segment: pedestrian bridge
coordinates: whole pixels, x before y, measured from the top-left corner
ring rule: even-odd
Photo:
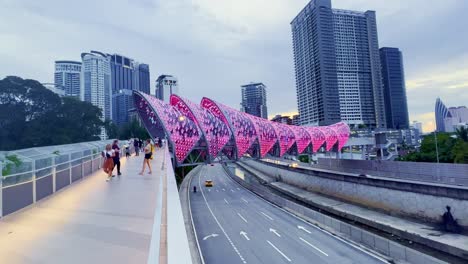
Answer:
[[[327,126],[307,127],[288,125],[271,121],[242,112],[205,97],[201,101],[200,105],[176,95],[170,95],[170,105],[150,95],[133,90],[134,105],[142,121],[150,135],[154,138],[166,138],[170,149],[174,156],[174,162],[177,167],[190,165],[203,164],[221,160],[236,160],[247,154],[255,158],[263,158],[269,155],[281,157],[289,153],[294,155],[315,153],[321,149],[325,152],[340,152],[348,140],[350,133],[348,125],[342,122]]]
[[[113,178],[110,182],[105,182],[106,176],[100,168],[101,158],[97,150],[107,142],[83,144],[92,147],[84,151],[76,144],[74,152],[82,152],[77,159],[68,154],[69,159],[63,162],[57,160],[61,153],[52,154],[53,165],[38,167],[41,159],[29,158],[33,165],[28,162],[28,157],[10,153],[0,153],[3,167],[1,171],[11,173],[17,164],[10,165],[5,160],[23,160],[21,166],[31,170],[3,176],[0,187],[0,211],[3,216],[0,220],[0,263],[191,263],[190,255],[174,173],[168,149],[158,149],[152,162],[153,174],[138,175],[142,165],[143,156],[122,158],[122,176]],[[29,149],[26,153],[42,153],[45,149]],[[49,153],[52,148],[48,146]]]

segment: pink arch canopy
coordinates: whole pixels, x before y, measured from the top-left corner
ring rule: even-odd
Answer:
[[[150,95],[134,91],[134,98],[135,107],[149,133],[154,137],[167,137],[175,152],[177,163],[183,163],[190,153],[195,147],[206,146],[210,157],[215,158],[223,152],[223,148],[229,143],[235,145],[237,157],[241,157],[250,150],[257,148],[260,157],[265,157],[268,153],[272,153],[275,146],[280,150],[276,153],[282,156],[289,152],[294,151],[299,154],[306,152],[309,146],[312,152],[317,152],[323,145],[328,152],[335,146],[341,150],[349,138],[350,132],[348,125],[342,122],[328,126],[314,127],[302,127],[278,123],[244,113],[205,97],[201,101],[200,105],[176,95],[172,95],[168,104]]]

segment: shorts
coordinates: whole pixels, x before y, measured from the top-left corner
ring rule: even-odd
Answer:
[[[152,152],[145,154],[145,159],[151,159],[152,153]]]

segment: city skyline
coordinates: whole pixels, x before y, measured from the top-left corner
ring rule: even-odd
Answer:
[[[0,67],[0,76],[15,75],[51,83],[54,70],[53,65],[54,60],[79,60],[79,54],[85,50],[99,50],[124,54],[140,59],[152,67],[151,84],[162,72],[171,72],[185,84],[181,92],[189,99],[196,101],[207,94],[227,105],[237,106],[240,98],[238,85],[254,80],[261,80],[269,84],[269,111],[271,115],[293,113],[297,111],[290,25],[291,19],[310,1],[235,1],[230,4],[203,0],[194,2],[179,0],[168,3],[147,1],[134,3],[116,1],[112,6],[100,3],[91,11],[85,1],[78,3],[63,3],[55,0],[52,4],[5,1],[6,8],[0,10],[1,19],[9,22],[0,24],[0,55],[4,62]],[[466,105],[468,94],[462,92],[468,88],[468,52],[464,50],[468,43],[468,37],[462,35],[464,25],[463,12],[468,6],[467,1],[453,0],[428,4],[423,1],[358,1],[332,0],[333,6],[340,9],[363,10],[375,10],[377,14],[377,25],[379,36],[379,46],[396,46],[405,54],[405,72],[410,120],[423,121],[426,133],[434,129],[434,116],[433,103],[437,97],[444,98],[445,104],[453,106]],[[120,9],[139,16],[138,20],[131,19],[115,20],[111,14],[121,12]],[[176,14],[185,19],[168,23],[159,23]],[[270,11],[258,14],[257,10],[267,5]],[[211,76],[212,82],[206,82],[201,75]],[[110,8],[108,14],[103,14],[98,10]],[[35,24],[35,31],[29,30],[31,21]],[[64,10],[74,10],[73,15]],[[217,35],[215,40],[209,36]]]

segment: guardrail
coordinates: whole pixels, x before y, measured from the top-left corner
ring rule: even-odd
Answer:
[[[101,146],[111,141],[103,141],[98,144],[88,143],[81,144],[88,144],[90,148],[83,148],[63,154],[57,152],[51,153],[40,152],[41,148],[31,149],[28,151],[35,151],[40,154],[33,157],[21,156],[22,167],[22,171],[6,175],[1,175],[6,165],[0,162],[0,217],[8,215],[34,203],[85,177],[101,168],[102,163]],[[10,152],[15,154],[15,151]]]
[[[163,149],[164,153],[161,168],[161,172],[159,185],[157,197],[157,203],[154,220],[151,243],[148,256],[147,264],[152,264],[156,263],[163,264],[177,264],[181,263],[188,264],[192,263],[191,255],[182,210],[181,203],[177,186],[175,174],[171,162],[171,155],[168,150],[166,143]]]

